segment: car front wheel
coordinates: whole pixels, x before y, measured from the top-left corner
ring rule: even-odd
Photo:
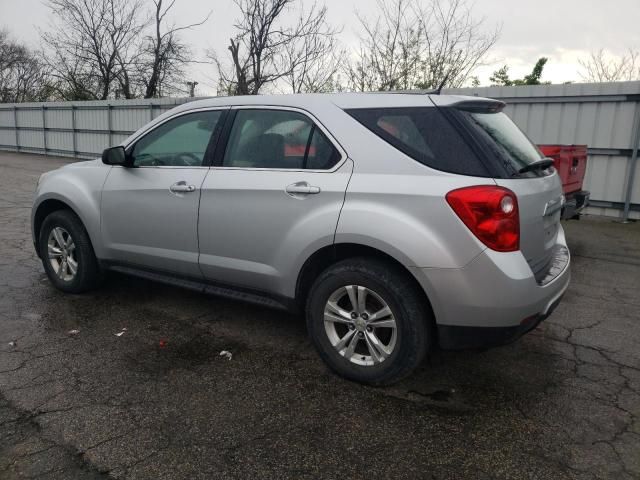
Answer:
[[[81,221],[73,212],[66,210],[60,210],[52,213],[46,217],[40,230],[39,243],[39,252],[46,274],[55,287],[65,292],[72,293],[80,293],[93,289],[100,281],[100,270],[88,235]]]
[[[413,371],[423,360],[429,349],[430,337],[431,314],[417,287],[407,276],[406,272],[400,271],[395,265],[373,259],[348,259],[331,267],[321,274],[312,287],[307,302],[307,326],[312,340],[320,355],[331,369],[348,379],[374,385],[384,385],[396,382]]]

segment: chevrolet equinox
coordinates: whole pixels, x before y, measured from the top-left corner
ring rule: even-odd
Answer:
[[[40,177],[31,216],[34,245],[52,284],[64,292],[81,293],[98,285],[104,271],[113,270],[214,294],[305,313],[309,335],[321,357],[332,370],[349,379],[379,386],[395,382],[415,369],[431,349],[483,348],[508,343],[536,327],[557,305],[568,286],[570,257],[560,219],[564,199],[560,181],[551,163],[502,111],[504,103],[475,97],[398,93],[234,97],[207,99],[181,105],[153,120],[118,146],[107,149],[100,160],[70,164]]]

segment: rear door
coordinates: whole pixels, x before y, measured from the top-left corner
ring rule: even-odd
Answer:
[[[205,277],[209,280],[292,297],[299,265],[318,248],[332,244],[338,219],[352,169],[351,161],[323,128],[306,113],[292,109],[258,108],[235,108],[229,116],[233,126],[228,130],[226,150],[220,150],[214,166],[203,184],[199,220],[200,266]]]

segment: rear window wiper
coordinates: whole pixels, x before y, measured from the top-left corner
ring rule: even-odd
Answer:
[[[533,171],[540,170],[545,170],[549,168],[554,165],[553,159],[547,157],[536,161],[522,168],[517,172],[521,174]]]

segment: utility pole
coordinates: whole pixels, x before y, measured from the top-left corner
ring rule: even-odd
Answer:
[[[198,82],[197,81],[193,81],[191,82],[186,82],[186,84],[189,88],[189,92],[190,92],[189,96],[193,98],[195,95],[195,88],[198,84]]]

